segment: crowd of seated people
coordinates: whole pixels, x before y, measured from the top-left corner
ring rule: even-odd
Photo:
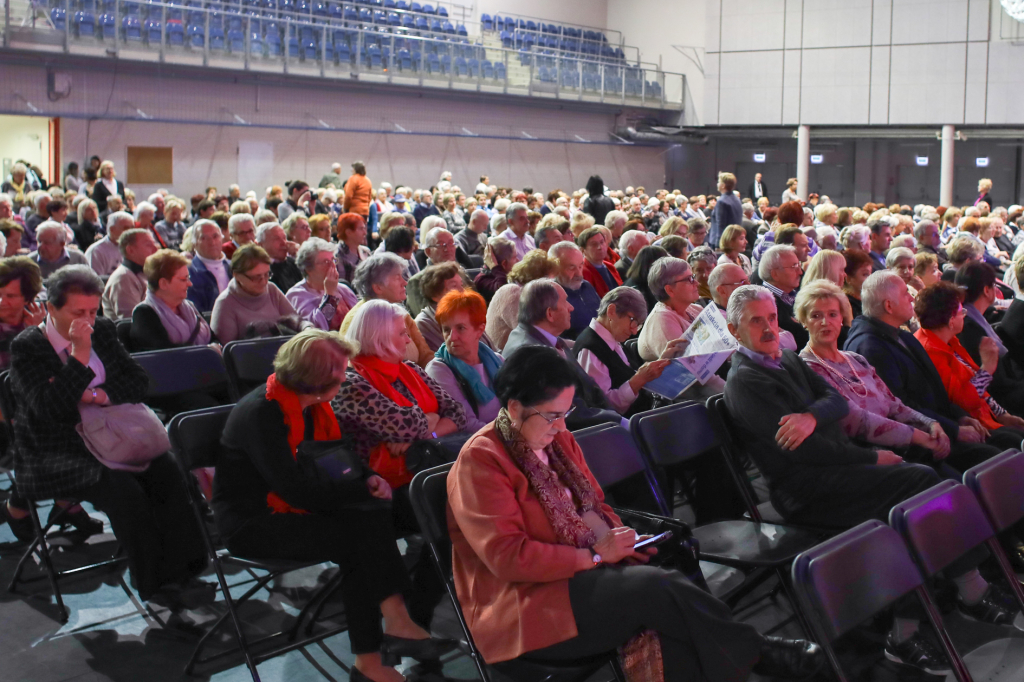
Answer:
[[[267,382],[238,402],[222,438],[227,451],[214,476],[211,507],[229,549],[255,557],[334,561],[356,576],[343,591],[358,676],[397,682],[393,653],[432,661],[455,644],[428,638],[431,614],[442,592],[424,552],[408,578],[393,539],[418,531],[407,490],[413,474],[441,453],[462,453],[449,481],[456,583],[474,635],[488,663],[516,657],[573,658],[623,645],[640,628],[659,632],[666,673],[697,661],[713,679],[745,679],[752,668],[792,677],[821,660],[814,644],[764,639],[668,566],[644,566],[652,556],[630,550],[635,535],[607,505],[569,431],[600,424],[627,425],[627,417],[677,397],[702,400],[722,392],[783,519],[843,529],[886,514],[893,505],[1008,448],[1020,448],[1024,433],[1024,292],[1024,207],[836,206],[825,196],[773,206],[756,179],[757,196],[741,197],[733,174],[720,173],[717,194],[684,196],[680,191],[608,190],[597,175],[578,191],[533,192],[480,184],[464,192],[445,175],[429,190],[369,181],[361,161],[346,181],[335,168],[316,189],[300,179],[246,195],[237,187],[181,199],[161,190],[137,204],[110,162],[95,161],[95,181],[70,190],[31,184],[27,169],[16,164],[0,195],[0,368],[10,368],[19,405],[14,469],[19,489],[0,508],[18,538],[30,538],[29,503],[56,497],[68,525],[86,534],[102,531],[78,501],[107,513],[143,599],[188,590],[205,564],[194,527],[160,523],[168,514],[191,518],[162,458],[141,472],[113,471],[91,456],[75,429],[80,405],[136,404],[145,398],[146,376],[128,353],[288,336]],[[740,346],[719,372],[678,396],[655,396],[647,387],[688,347],[684,334],[706,310],[719,315]],[[336,487],[309,479],[295,466],[296,449],[309,440],[347,440],[366,468],[357,484]],[[999,587],[980,578],[976,557],[945,572],[957,586],[959,608],[976,620],[1004,625],[1017,614]],[[931,671],[949,669],[909,612],[897,606],[897,624],[885,645],[890,659]],[[153,406],[168,414],[227,402],[226,396],[204,393]],[[613,581],[595,565],[630,563]],[[1024,563],[1024,547],[1007,540],[1014,561]],[[337,499],[381,502],[356,510]],[[113,323],[131,325],[123,347]]]

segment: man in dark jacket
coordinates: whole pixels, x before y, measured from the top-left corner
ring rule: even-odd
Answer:
[[[758,274],[766,288],[775,296],[778,313],[778,327],[793,334],[799,351],[809,342],[809,333],[795,318],[793,307],[802,275],[801,265],[795,248],[790,245],[776,245],[765,251],[758,265]]]
[[[724,172],[719,174],[719,180],[718,187],[721,194],[717,201],[711,216],[711,226],[709,232],[708,243],[713,248],[718,248],[720,238],[726,227],[734,224],[742,226],[743,214],[742,207],[739,199],[734,193],[736,182],[735,176],[731,173]]]
[[[600,176],[595,175],[590,177],[586,185],[589,197],[585,199],[582,208],[583,212],[593,216],[596,225],[604,225],[606,216],[610,211],[615,210],[615,205],[612,199],[604,195],[604,183]]]
[[[510,333],[502,352],[504,357],[509,357],[518,349],[524,346],[537,345],[553,346],[560,351],[573,366],[578,378],[576,391],[573,401],[573,412],[566,418],[566,425],[571,431],[603,423],[623,424],[624,420],[618,413],[610,409],[604,394],[591,377],[580,367],[569,345],[560,335],[569,328],[571,307],[561,286],[547,279],[541,279],[528,283],[521,293],[517,327]]]
[[[983,426],[950,400],[937,370],[920,342],[910,333],[899,328],[913,318],[913,300],[901,278],[894,272],[884,271],[870,275],[862,287],[863,315],[854,320],[844,348],[864,356],[872,365],[893,394],[908,406],[935,420],[939,421],[951,442],[951,452],[945,462],[962,471],[996,454],[1004,447],[1019,447],[1020,443],[1008,444],[998,434],[989,436]]]

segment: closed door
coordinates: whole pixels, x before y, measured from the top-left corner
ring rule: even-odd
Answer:
[[[795,177],[795,163],[765,163],[741,162],[736,164],[737,187],[744,199],[748,197],[750,187],[754,179],[755,174],[759,172],[762,174],[762,181],[768,190],[768,196],[772,205],[778,205],[781,199],[781,195],[786,187],[785,183],[791,177]]]
[[[938,170],[929,166],[901,165],[897,167],[896,197],[895,201],[901,204],[907,204],[912,206],[919,203],[936,203],[938,199],[939,177]]]

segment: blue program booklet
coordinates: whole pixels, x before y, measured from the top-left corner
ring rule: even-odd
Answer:
[[[681,394],[698,381],[696,376],[677,359],[669,363],[662,372],[661,376],[645,384],[644,388],[656,394],[671,400],[677,399]]]

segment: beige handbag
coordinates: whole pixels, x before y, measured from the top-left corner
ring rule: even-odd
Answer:
[[[111,469],[141,472],[147,469],[150,461],[170,450],[169,438],[163,424],[149,407],[140,403],[127,403],[118,405],[100,406],[89,404],[80,405],[81,422],[76,425],[76,430],[82,438],[90,452],[103,464]]]

